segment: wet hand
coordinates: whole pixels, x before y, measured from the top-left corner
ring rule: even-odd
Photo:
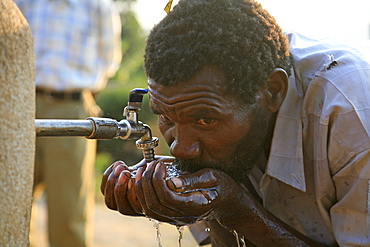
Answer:
[[[139,216],[144,216],[144,212],[138,199],[135,186],[136,181],[135,177],[138,172],[142,173],[143,170],[145,170],[147,165],[144,159],[137,164],[133,166],[128,166],[122,161],[117,161],[107,168],[102,177],[102,181],[100,189],[102,193],[105,197],[104,199],[107,207],[113,210],[118,210],[122,214],[126,215]],[[160,160],[165,161],[168,163],[173,163],[174,159],[173,157],[163,156],[156,156],[156,160]]]
[[[100,189],[102,193],[105,197],[105,203],[107,207],[113,210],[117,210],[121,213],[127,215],[134,215],[138,216],[143,215],[141,206],[136,196],[134,186],[133,186],[135,181],[134,177],[136,172],[139,167],[145,167],[147,163],[143,160],[136,165],[132,167],[128,167],[123,161],[117,161],[107,168],[103,175]]]
[[[183,175],[166,179],[166,165],[162,162],[151,162],[145,170],[141,170],[137,175],[135,185],[138,197],[145,214],[149,217],[159,220],[179,225],[189,224],[202,219],[212,219],[217,215],[219,211],[225,210],[225,206],[221,206],[227,203],[225,200],[242,188],[236,182],[223,172],[213,169],[203,169],[193,174]]]

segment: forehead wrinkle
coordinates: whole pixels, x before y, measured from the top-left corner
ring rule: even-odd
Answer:
[[[223,98],[217,97],[210,97],[209,98],[210,94],[202,93],[185,94],[184,97],[177,97],[175,96],[170,98],[158,96],[158,94],[153,94],[151,93],[149,97],[155,101],[159,102],[164,106],[170,109],[172,108],[177,109],[181,109],[185,107],[190,105],[191,106],[195,105],[200,106],[202,105],[210,107],[214,107],[218,108],[222,106],[224,102],[223,103]]]
[[[170,100],[165,100],[168,98],[162,97],[157,97],[157,94],[151,94],[150,96],[152,103],[154,103],[153,108],[165,115],[172,118],[176,116],[177,122],[183,116],[192,116],[192,114],[196,114],[196,111],[200,109],[208,109],[212,108],[213,112],[224,113],[225,109],[221,110],[224,104],[223,98],[217,97],[210,97],[210,94],[200,93],[194,93],[193,95],[198,95],[195,97],[186,97],[189,99],[185,99],[182,96],[178,101],[176,96],[171,98]],[[218,96],[213,94],[211,95]]]
[[[222,102],[217,103],[213,100],[206,99],[202,97],[192,98],[188,100],[183,100],[177,101],[170,103],[165,102],[161,100],[156,97],[151,95],[151,100],[152,98],[154,100],[153,104],[156,101],[160,102],[160,104],[155,104],[156,107],[166,115],[170,115],[170,111],[178,117],[180,117],[180,115],[184,114],[184,112],[180,112],[185,108],[186,108],[186,112],[190,113],[193,110],[197,108],[210,108],[210,107],[215,111],[216,111],[220,113],[224,112],[220,110],[222,106]]]
[[[199,89],[190,90],[185,93],[174,94],[169,97],[161,93],[157,90],[151,90],[149,91],[150,97],[154,98],[159,101],[166,104],[167,105],[173,105],[179,102],[183,102],[195,100],[204,98],[205,100],[209,99],[210,102],[215,101],[223,101],[224,97],[222,95],[215,93],[215,92],[205,88],[203,90]],[[216,106],[218,105],[217,103]]]

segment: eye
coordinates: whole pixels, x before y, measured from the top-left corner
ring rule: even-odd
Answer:
[[[197,119],[197,124],[204,126],[212,124],[216,121],[215,120],[214,118],[201,118]]]

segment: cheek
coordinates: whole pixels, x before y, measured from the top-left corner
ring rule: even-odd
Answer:
[[[228,136],[224,137],[211,136],[207,138],[203,138],[203,146],[209,155],[215,159],[219,159],[221,160],[225,158],[228,158],[233,154],[237,147],[237,142],[235,139],[227,137]]]
[[[219,131],[210,133],[202,133],[204,134],[202,138],[203,142],[203,146],[212,157],[218,159],[229,159],[231,154],[233,155],[237,149],[244,148],[239,146],[238,146],[241,140],[250,130],[250,126],[247,124],[243,124],[239,126],[235,125],[231,125],[226,127]]]
[[[172,131],[171,131],[173,126],[171,126],[164,124],[159,121],[158,126],[160,131],[166,142],[168,146],[170,146],[174,139],[173,134],[172,136]]]
[[[196,135],[198,137],[196,139],[200,142],[203,155],[203,158],[208,159],[222,161],[228,161],[238,148],[243,148],[238,146],[239,141],[249,132],[250,128],[249,124],[244,123],[238,125],[237,122],[230,121],[228,124],[226,124],[214,131],[197,131],[193,129],[188,128],[186,132],[188,133],[187,137]],[[176,131],[174,129],[176,125],[171,125],[165,124],[159,121],[158,126],[161,133],[168,146],[171,146],[176,137],[174,135]]]

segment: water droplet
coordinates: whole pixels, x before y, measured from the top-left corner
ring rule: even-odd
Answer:
[[[166,179],[170,179],[170,178],[179,176],[179,174],[180,176],[179,171],[177,167],[177,164],[172,163],[168,162],[164,162],[164,163],[166,166]]]

